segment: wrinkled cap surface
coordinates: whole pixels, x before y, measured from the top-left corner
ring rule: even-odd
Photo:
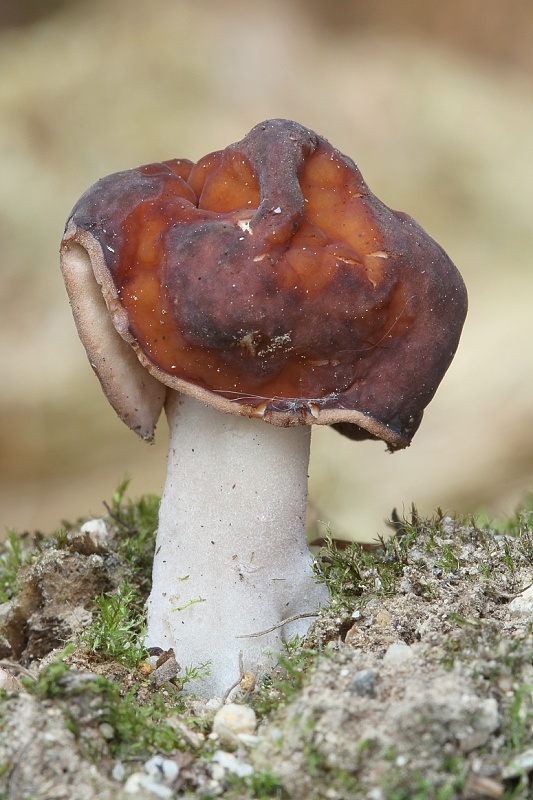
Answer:
[[[355,164],[321,137],[290,120],[268,120],[255,127],[244,139],[195,163],[178,159],[114,174],[97,182],[74,207],[63,242],[64,260],[73,246],[81,246],[88,252],[117,331],[134,349],[145,369],[166,386],[191,395],[226,412],[261,417],[272,425],[339,424],[340,431],[354,438],[382,438],[392,449],[408,445],[456,350],[466,312],[466,291],[458,271],[442,249],[408,215],[390,210],[370,192]]]

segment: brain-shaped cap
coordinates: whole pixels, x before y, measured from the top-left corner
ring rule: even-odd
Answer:
[[[134,349],[140,362],[161,383],[226,412],[256,417],[275,425],[332,424],[351,438],[381,438],[393,449],[408,445],[455,352],[466,313],[466,292],[460,275],[446,254],[409,216],[389,209],[370,192],[355,164],[315,133],[288,120],[268,120],[256,126],[244,139],[195,163],[179,158],[115,174],[98,181],[74,207],[63,242],[64,252],[76,245],[86,248],[117,331]]]

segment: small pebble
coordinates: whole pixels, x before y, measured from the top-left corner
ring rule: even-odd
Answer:
[[[109,741],[113,739],[115,735],[114,727],[108,723],[104,722],[99,725],[99,730],[101,734],[105,739]]]
[[[513,691],[514,686],[514,682],[511,676],[505,675],[500,675],[496,680],[497,685],[499,690],[504,694],[506,694]]]
[[[233,753],[229,753],[218,749],[213,756],[213,762],[221,767],[224,772],[228,772],[242,778],[243,777],[247,777],[253,774],[253,770],[252,766],[248,764],[241,759],[237,758]]]
[[[121,782],[125,780],[126,774],[126,770],[122,762],[117,762],[114,766],[111,773],[112,777],[115,781]]]
[[[136,772],[129,776],[129,777],[124,785],[123,792],[133,796],[137,795],[141,798],[150,797],[157,798],[161,800],[169,800],[173,797],[174,793],[172,789],[157,781],[152,777],[144,773]]]
[[[148,760],[144,765],[145,772],[152,777],[160,782],[167,783],[171,783],[179,775],[179,766],[175,761],[156,755]]]
[[[395,666],[403,664],[411,660],[413,656],[413,652],[410,646],[402,642],[398,642],[390,645],[383,658],[384,663],[391,666]]]
[[[156,663],[156,667],[150,676],[150,680],[154,683],[155,687],[159,688],[177,676],[181,668],[175,658],[174,651],[171,649],[159,656]]]
[[[3,690],[7,692],[13,692],[17,691],[21,689],[21,685],[17,679],[9,672],[3,669],[0,669],[0,690]]]
[[[489,739],[489,734],[484,731],[475,731],[460,741],[460,751],[465,754],[467,754],[486,745]]]
[[[213,722],[213,732],[217,734],[221,742],[232,744],[244,737],[248,737],[253,736],[257,722],[255,712],[249,706],[230,703],[217,710]]]
[[[512,616],[533,616],[533,586],[531,586],[512,600],[509,605],[509,610]]]
[[[491,778],[472,773],[468,776],[462,795],[466,800],[498,800],[504,794],[505,788],[503,784]]]
[[[216,695],[211,698],[205,702],[205,708],[208,712],[217,711],[223,706],[223,701],[222,697]]]
[[[106,545],[111,537],[110,532],[107,527],[106,523],[101,517],[88,521],[81,526],[80,531],[82,533],[88,533],[95,545],[100,546]]]
[[[486,698],[480,702],[479,706],[476,712],[474,726],[475,730],[487,733],[492,733],[497,730],[500,724],[497,699],[493,698]]]
[[[177,732],[178,732],[188,745],[194,749],[198,749],[204,744],[204,736],[188,727],[180,720],[172,717],[168,720],[168,724]]]
[[[364,669],[355,673],[352,679],[348,685],[348,691],[359,696],[374,697],[375,695],[375,687],[376,673],[370,669]]]
[[[241,678],[240,682],[240,687],[243,692],[251,692],[255,689],[256,683],[256,676],[251,673],[244,673]]]
[[[404,594],[414,594],[413,585],[409,579],[404,577],[400,582],[398,586],[398,592]]]
[[[533,769],[533,749],[528,749],[514,756],[508,765],[503,769],[503,778],[504,780],[530,773]]]

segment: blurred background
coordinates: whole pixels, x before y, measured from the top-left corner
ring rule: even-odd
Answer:
[[[115,416],[103,396],[76,334],[58,265],[58,248],[65,221],[78,196],[102,175],[141,164],[180,156],[195,159],[241,138],[255,123],[272,116],[290,117],[318,132],[356,161],[372,190],[389,206],[410,213],[445,248],[464,276],[470,294],[470,311],[460,348],[409,450],[390,456],[380,442],[355,443],[329,430],[314,429],[310,484],[311,517],[331,523],[335,536],[368,539],[387,531],[384,521],[394,508],[408,512],[413,501],[424,514],[440,508],[463,513],[484,509],[492,516],[511,511],[533,486],[533,46],[533,4],[528,0],[449,0],[445,3],[408,0],[271,0],[267,3],[238,0],[0,0],[0,536],[7,528],[55,530],[63,519],[102,513],[102,505],[127,472],[132,478],[129,494],[160,493],[165,472],[166,430],[161,420],[155,446],[144,445]]]

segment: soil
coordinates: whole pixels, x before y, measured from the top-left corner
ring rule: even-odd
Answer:
[[[104,643],[84,635],[100,613],[96,598],[122,591],[126,582],[145,597],[147,589],[145,558],[126,556],[120,531],[132,524],[134,505],[123,512],[117,506],[107,519],[76,525],[52,539],[26,537],[5,543],[0,562],[0,584],[9,598],[0,608],[1,639],[0,646],[0,799],[12,800],[93,799],[115,800],[189,797],[400,800],[520,798],[533,797],[533,593],[533,514],[526,508],[505,523],[489,525],[437,515],[432,519],[395,520],[393,537],[370,551],[356,544],[344,550],[329,538],[316,556],[317,570],[330,587],[331,605],[319,617],[307,642],[290,643],[278,669],[259,683],[236,688],[227,698],[202,702],[181,691],[186,680],[172,654],[146,654],[132,665],[122,655],[111,658]],[[240,729],[234,704],[247,707],[246,730]],[[13,562],[25,562],[12,583]],[[229,721],[221,722],[220,709],[224,702]],[[124,626],[123,638],[136,632]]]

